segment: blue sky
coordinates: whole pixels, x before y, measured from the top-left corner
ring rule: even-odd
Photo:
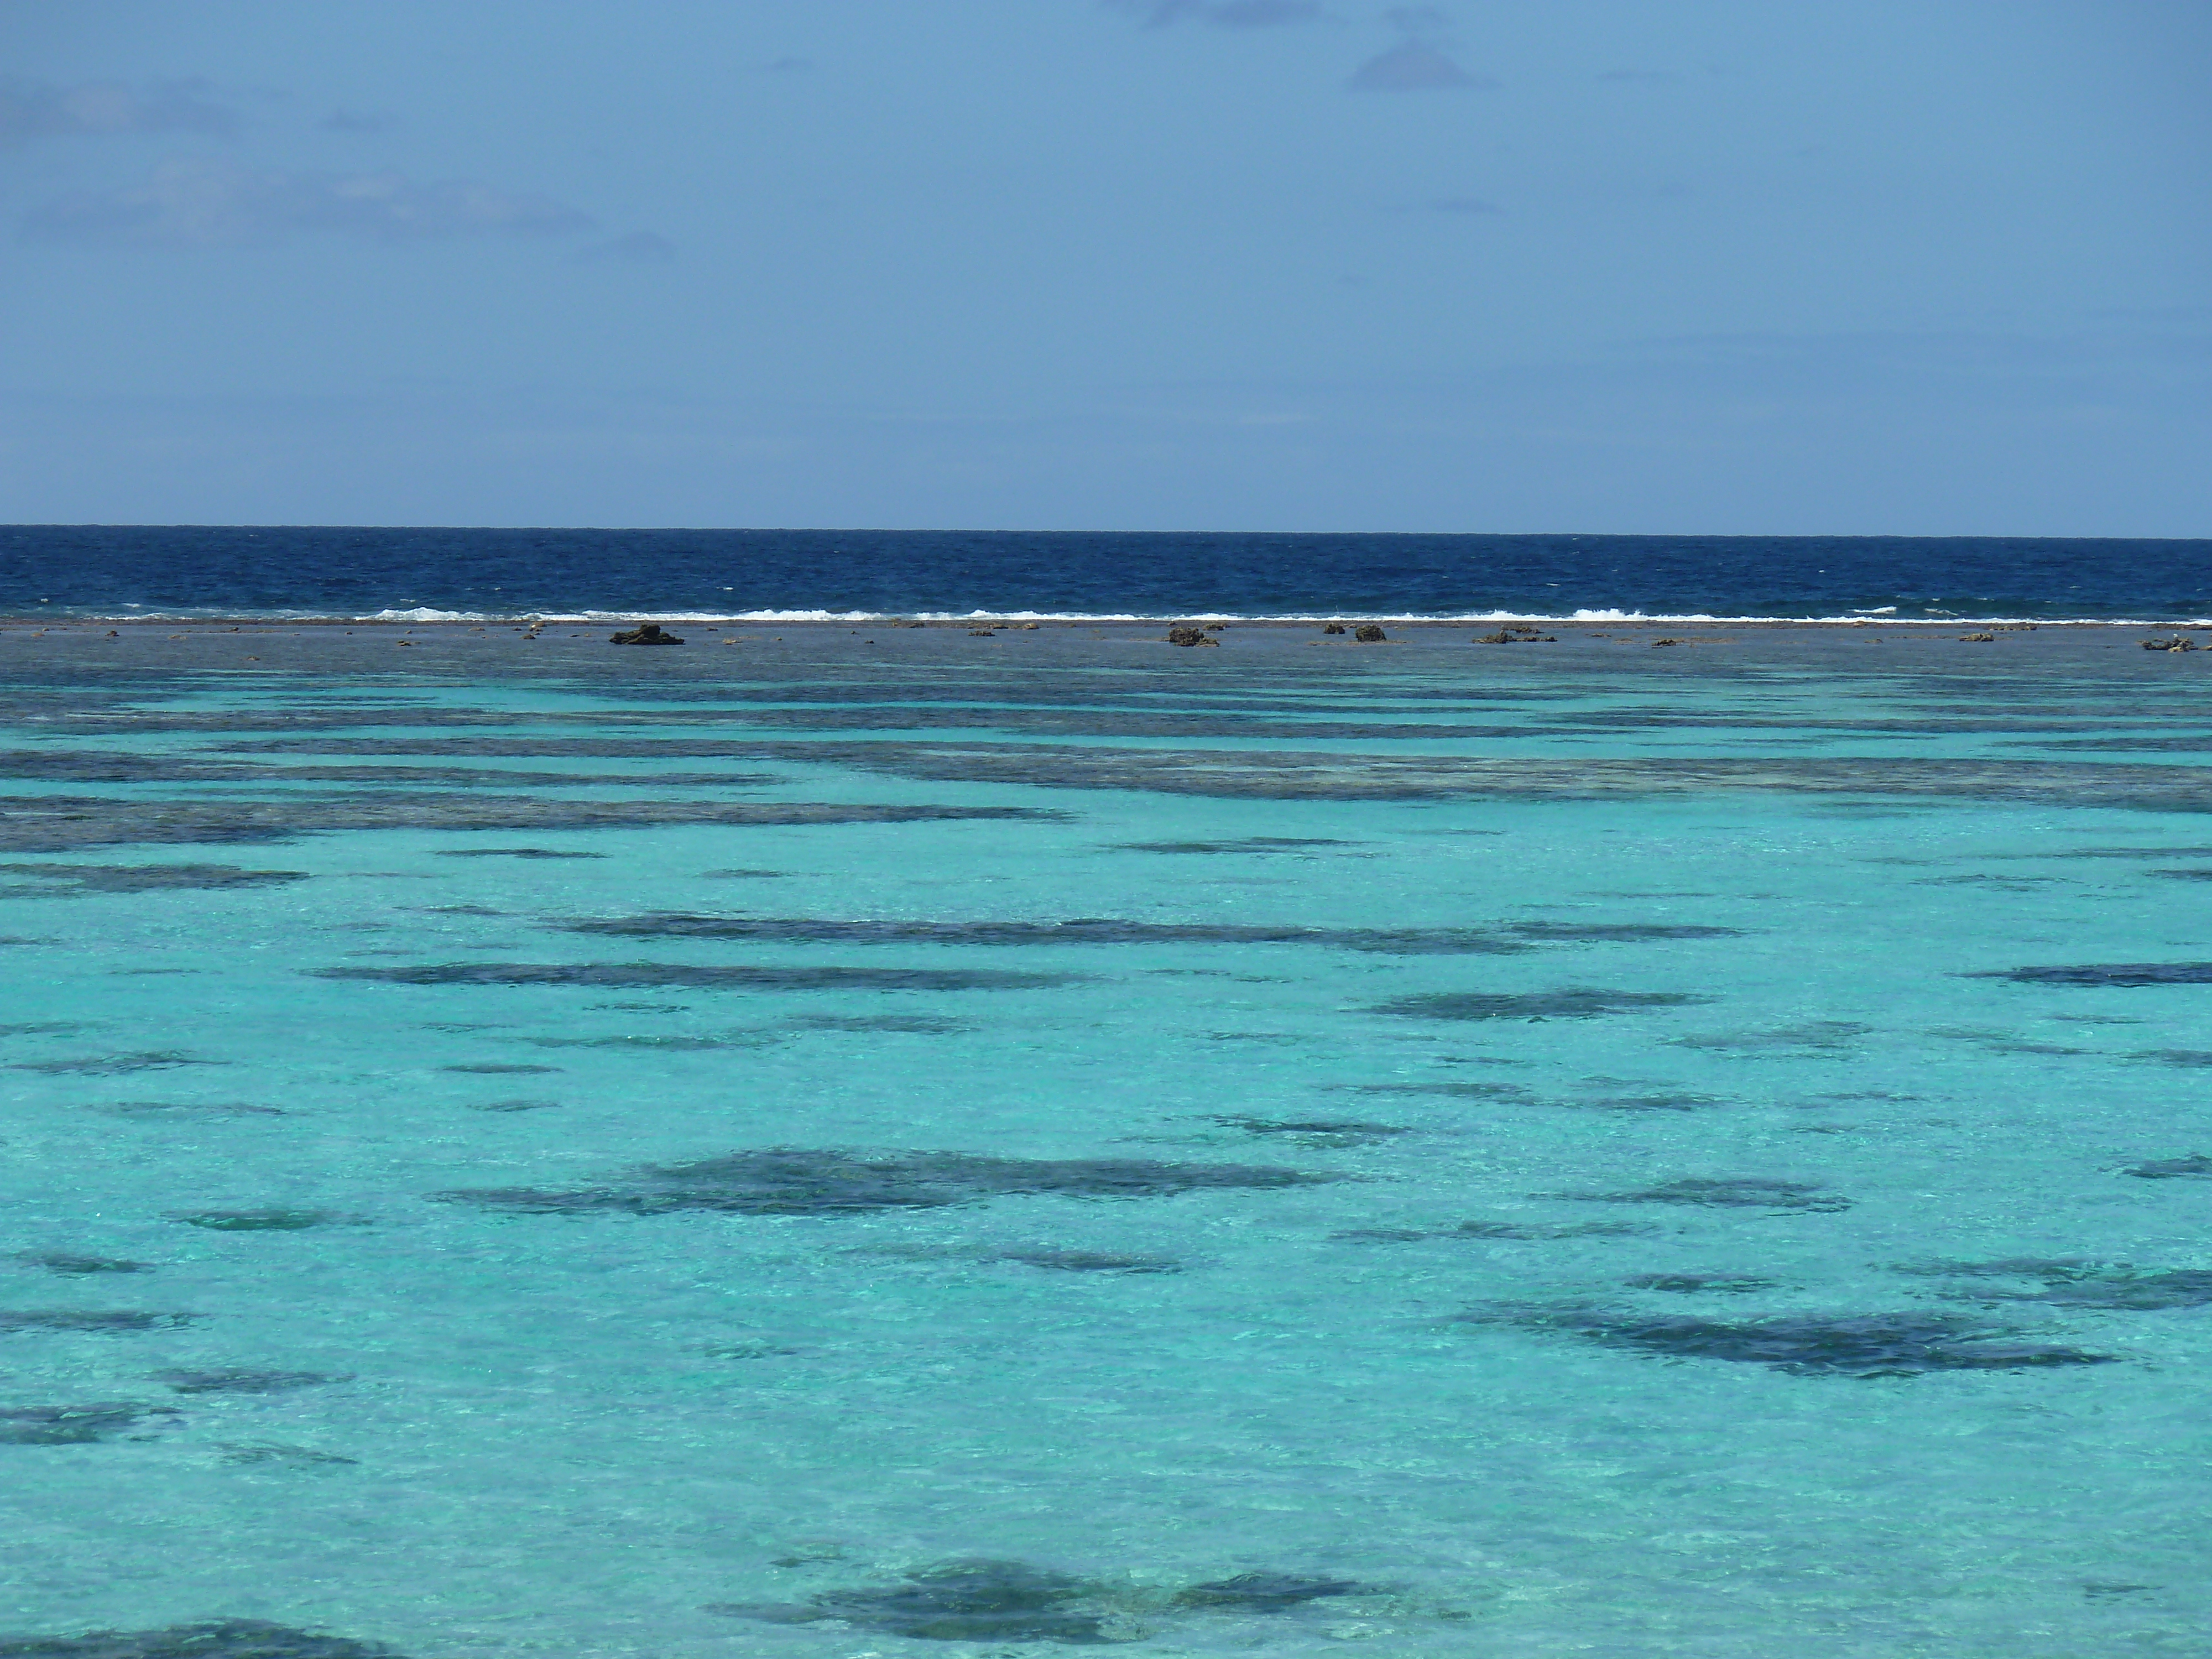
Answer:
[[[2212,7],[2189,0],[1376,5],[1339,0],[9,0],[0,7],[0,520],[29,521],[2117,535],[2212,534]]]

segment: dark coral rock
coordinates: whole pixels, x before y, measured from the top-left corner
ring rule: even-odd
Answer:
[[[2013,1258],[1979,1263],[1939,1263],[1910,1268],[1906,1271],[1969,1279],[2013,1278],[2041,1281],[2042,1289],[2032,1291],[1995,1290],[1954,1292],[1968,1299],[2010,1302],[2028,1301],[2114,1311],[2156,1311],[2212,1305],[2212,1271],[2196,1269],[2142,1271],[2124,1262],[2102,1262],[2073,1259]]]
[[[1778,1288],[1778,1281],[1757,1277],[1682,1273],[1647,1273],[1630,1277],[1621,1281],[1627,1287],[1679,1294],[1713,1293],[1729,1294],[1749,1294]]]
[[[223,1210],[178,1213],[170,1218],[204,1230],[228,1232],[247,1231],[302,1231],[345,1219],[328,1210],[273,1207],[247,1210]]]
[[[64,1407],[42,1407],[0,1409],[0,1445],[72,1445],[96,1443],[155,1416],[168,1418],[176,1415],[171,1409],[123,1402]],[[0,1656],[18,1651],[5,1640],[0,1640]]]
[[[166,1370],[152,1373],[154,1379],[166,1382],[174,1393],[183,1395],[222,1394],[267,1395],[351,1381],[351,1376],[312,1372],[230,1368],[213,1370]]]
[[[1278,1121],[1241,1116],[1218,1116],[1212,1121],[1224,1127],[1236,1128],[1255,1135],[1277,1135],[1292,1138],[1301,1144],[1322,1147],[1351,1147],[1415,1132],[1407,1127],[1358,1121],[1326,1119]]]
[[[610,855],[603,853],[572,850],[558,850],[529,847],[510,848],[450,849],[441,850],[436,855],[446,857],[497,857],[531,860],[603,859]],[[488,911],[480,914],[499,914]]]
[[[599,936],[758,940],[771,942],[866,945],[939,944],[1001,947],[1150,944],[1307,945],[1393,955],[1513,954],[1528,948],[1489,931],[1469,928],[1323,928],[1287,925],[1146,922],[1092,916],[1052,921],[983,921],[958,922],[729,916],[678,912],[614,918],[591,918],[560,924],[564,931]]]
[[[69,884],[67,890],[76,893],[128,893],[173,890],[223,890],[283,884],[308,879],[308,872],[282,870],[258,870],[211,864],[185,864],[133,866],[83,866],[13,863],[0,865],[0,872]]]
[[[41,1267],[53,1273],[73,1276],[149,1271],[152,1264],[127,1260],[107,1258],[61,1252],[23,1252],[14,1258],[27,1265]]]
[[[1571,988],[1547,993],[1521,994],[1431,994],[1399,997],[1373,1006],[1369,1012],[1438,1020],[1585,1018],[1648,1008],[1679,1006],[1711,1001],[1710,997],[1680,993],[1612,992]]]
[[[1711,1359],[1760,1364],[1798,1376],[1832,1376],[1861,1378],[1906,1377],[1953,1370],[2009,1370],[2109,1363],[2112,1358],[2066,1347],[2020,1341],[2005,1334],[1944,1317],[1913,1313],[1835,1317],[1794,1316],[1730,1322],[1691,1317],[1644,1317],[1584,1306],[1480,1310],[1462,1317],[1471,1324],[1509,1323],[1529,1329],[1570,1334],[1606,1346],[1664,1358]]]
[[[686,1164],[646,1167],[619,1183],[570,1192],[510,1189],[465,1190],[437,1194],[441,1198],[519,1213],[623,1213],[652,1215],[693,1210],[754,1215],[841,1215],[945,1206],[1010,1195],[1054,1194],[1087,1198],[1142,1198],[1221,1188],[1273,1189],[1323,1182],[1336,1177],[1264,1166],[1166,1164],[1145,1160],[1024,1160],[951,1152],[913,1152],[872,1157],[832,1150],[777,1148],[738,1153]]]
[[[2123,1173],[2134,1177],[2146,1179],[2212,1178],[2212,1157],[2197,1154],[2185,1157],[2148,1162],[2125,1169]]]
[[[1166,637],[1169,643],[1175,646],[1187,647],[1218,645],[1218,641],[1210,637],[1205,630],[1199,628],[1181,626],[1170,628]]]
[[[315,1634],[258,1620],[222,1620],[138,1632],[99,1632],[76,1637],[0,1638],[0,1659],[397,1659],[391,1650],[380,1644]]]
[[[1094,1646],[1127,1638],[1112,1632],[1104,1613],[1085,1607],[1090,1587],[1072,1576],[1016,1562],[967,1559],[916,1571],[896,1585],[824,1591],[799,1606],[722,1604],[708,1610],[772,1623],[804,1626],[832,1620],[874,1632],[914,1639],[1003,1643],[1038,1642]]]
[[[855,989],[892,991],[1013,990],[1054,988],[1079,981],[1085,975],[980,969],[869,969],[830,967],[715,967],[647,963],[574,964],[463,963],[387,968],[336,968],[313,971],[317,977],[417,985],[578,986],[594,988],[662,988],[784,991]]]
[[[1171,1273],[1182,1271],[1182,1264],[1173,1259],[1158,1256],[1067,1249],[1036,1249],[1000,1252],[995,1259],[1042,1269],[1072,1272],[1137,1273]]]
[[[1321,631],[1326,635],[1341,635],[1346,633],[1346,629],[1342,624],[1332,622],[1325,625]]]
[[[198,1316],[188,1314],[125,1311],[32,1310],[0,1310],[0,1334],[40,1331],[62,1333],[118,1334],[177,1328],[191,1322]]]
[[[1378,625],[1370,623],[1360,625],[1353,630],[1352,636],[1355,641],[1360,642],[1382,642],[1388,638],[1385,631]]]
[[[659,624],[647,623],[631,629],[618,631],[610,635],[610,643],[651,646],[679,646],[685,643],[684,639],[665,633]]]
[[[2181,962],[2172,963],[2035,966],[1970,976],[2008,979],[2015,982],[2088,987],[2138,988],[2142,987],[2212,984],[2212,962]]]
[[[1351,1580],[1255,1571],[1191,1586],[1175,1595],[1174,1605],[1183,1607],[1251,1613],[1279,1613],[1316,1600],[1376,1593],[1376,1589]]]
[[[1695,939],[1742,936],[1745,930],[1729,927],[1691,924],[1622,923],[1617,924],[1530,921],[1514,924],[1508,931],[1524,938],[1554,942],[1627,942]]]
[[[149,1071],[227,1063],[201,1060],[173,1050],[92,1056],[77,1059],[17,1063],[11,1068],[47,1075],[118,1076]]]
[[[1850,1200],[1826,1194],[1819,1185],[1759,1178],[1686,1178],[1636,1191],[1603,1194],[1564,1194],[1553,1196],[1589,1201],[1688,1205],[1719,1207],[1750,1207],[1834,1213],[1851,1207]]]

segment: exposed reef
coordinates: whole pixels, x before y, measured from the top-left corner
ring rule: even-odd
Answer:
[[[392,1650],[379,1644],[312,1633],[264,1621],[239,1620],[214,1621],[136,1632],[97,1632],[75,1637],[0,1637],[0,1659],[398,1659]]]
[[[952,1152],[873,1154],[788,1147],[739,1152],[690,1164],[645,1167],[615,1182],[568,1192],[518,1188],[459,1190],[435,1196],[515,1213],[656,1215],[689,1210],[758,1215],[838,1215],[945,1206],[1006,1196],[1049,1194],[1092,1199],[1163,1197],[1208,1188],[1275,1189],[1326,1182],[1340,1177],[1267,1166],[1172,1164],[1134,1159],[1025,1160]]]
[[[1694,994],[1615,992],[1571,988],[1551,992],[1516,994],[1444,993],[1401,996],[1374,1006],[1368,1012],[1419,1018],[1455,1021],[1516,1019],[1585,1018],[1651,1008],[1671,1007],[1711,1002],[1712,998]]]
[[[173,1409],[123,1402],[75,1406],[0,1408],[0,1445],[27,1446],[80,1445],[100,1443],[154,1418],[174,1418]],[[19,1651],[3,1639],[0,1639],[0,1656]]]
[[[1624,1192],[1551,1194],[1545,1196],[1583,1201],[1632,1204],[1660,1204],[1825,1212],[1838,1212],[1850,1208],[1850,1200],[1826,1193],[1816,1184],[1751,1177],[1692,1178]]]
[[[315,977],[414,985],[579,986],[599,988],[672,987],[696,989],[795,991],[856,989],[898,991],[1024,990],[1059,987],[1086,979],[1086,975],[981,969],[941,969],[823,967],[697,966],[665,963],[464,963],[385,968],[343,967],[309,970]]]
[[[1678,1316],[1650,1317],[1585,1305],[1507,1304],[1466,1313],[1461,1322],[1570,1334],[1609,1347],[1670,1359],[1711,1359],[1763,1365],[1793,1376],[1898,1379],[1944,1371],[2023,1370],[2109,1363],[2114,1358],[2063,1346],[2022,1341],[2004,1332],[1954,1319],[1917,1312],[1830,1317],[1796,1316],[1735,1322]]]

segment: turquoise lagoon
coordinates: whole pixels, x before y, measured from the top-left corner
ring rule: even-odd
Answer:
[[[2142,652],[2127,630],[2047,629],[1975,644],[1906,628],[1586,632],[1498,649],[1440,628],[1362,647],[1304,629],[1232,628],[1218,649],[1173,650],[1150,628],[806,629],[655,653],[501,629],[170,629],[7,635],[0,1216],[0,1628],[23,1640],[251,1620],[414,1655],[980,1656],[1107,1644],[1164,1655],[2053,1656],[2207,1653],[2211,1024],[2212,736],[2199,658]]]

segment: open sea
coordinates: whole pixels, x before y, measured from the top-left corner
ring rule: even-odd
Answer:
[[[2087,1659],[2212,1656],[2212,542],[15,527],[0,547],[0,1659],[1031,1659],[1093,1645],[1164,1659],[1364,1654],[1375,1659]],[[610,644],[652,619],[681,647]]]

